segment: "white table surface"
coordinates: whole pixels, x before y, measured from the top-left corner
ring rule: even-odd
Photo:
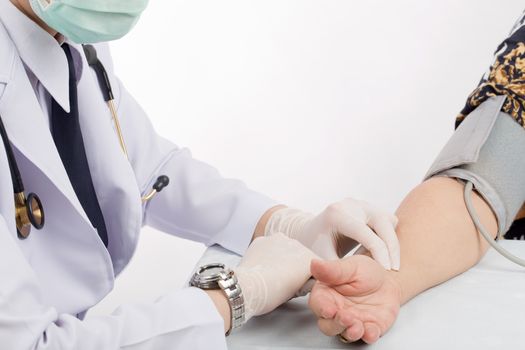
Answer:
[[[415,350],[424,349],[480,349],[525,349],[525,269],[511,263],[491,249],[479,264],[465,273],[441,285],[424,292],[403,306],[395,325],[376,344],[370,345],[359,343],[349,345],[340,343],[337,339],[324,336],[317,328],[316,320],[307,307],[305,297],[292,300],[270,314],[252,319],[241,329],[228,338],[229,350],[292,349],[366,349],[374,350],[393,349]],[[234,267],[239,258],[218,247],[212,247],[206,252],[201,261],[206,262],[220,261]],[[525,257],[525,241],[502,241],[503,246],[515,254]]]

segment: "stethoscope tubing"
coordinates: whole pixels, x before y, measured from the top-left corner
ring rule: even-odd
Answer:
[[[13,185],[13,190],[15,194],[24,192],[24,188],[23,183],[18,166],[16,160],[14,156],[13,150],[9,139],[1,116],[0,117],[0,132],[3,142],[10,169],[11,176]]]
[[[17,230],[21,239],[25,239],[29,234],[31,226],[40,229],[44,227],[45,217],[43,207],[40,199],[35,193],[31,193],[25,198],[23,182],[14,153],[1,116],[0,117],[0,132],[6,153],[13,185],[16,212]],[[105,100],[108,105],[117,133],[119,139],[119,143],[127,159],[130,160],[125,142],[114,102],[114,97],[109,77],[101,61],[97,57],[96,49],[90,45],[82,45],[89,65],[94,69]],[[149,201],[159,192],[169,184],[169,178],[164,175],[160,175],[157,179],[149,193],[141,198],[143,202]]]
[[[120,145],[128,161],[129,157],[119,120],[114,101],[114,96],[110,80],[106,70],[103,64],[98,58],[96,50],[92,45],[84,44],[86,45],[82,45],[88,64],[95,72],[100,87],[103,93],[104,98],[108,106],[111,113],[118,137]],[[151,191],[147,194],[141,197],[143,203],[147,202],[153,198],[160,191],[169,184],[169,178],[164,175],[160,175],[157,179]]]

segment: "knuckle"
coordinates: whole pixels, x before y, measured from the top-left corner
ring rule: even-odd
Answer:
[[[325,212],[324,210],[325,217],[327,220],[332,221],[337,220],[341,215],[343,211],[343,204],[339,203],[333,203],[326,207]]]
[[[327,212],[332,212],[337,213],[341,212],[344,205],[340,202],[335,202],[337,203],[333,203],[327,206],[326,209]]]
[[[379,224],[383,222],[388,223],[390,226],[391,224],[390,217],[391,215],[386,213],[380,212],[375,212],[370,214],[370,222]]]

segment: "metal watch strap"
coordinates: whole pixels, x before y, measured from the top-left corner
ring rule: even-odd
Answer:
[[[219,287],[223,290],[227,297],[229,303],[231,314],[231,326],[226,335],[227,337],[231,332],[231,331],[240,327],[245,323],[245,312],[244,299],[242,291],[239,285],[238,280],[234,274],[230,273],[223,272],[220,274],[221,278],[218,282]]]

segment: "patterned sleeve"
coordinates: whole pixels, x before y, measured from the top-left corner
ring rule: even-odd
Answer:
[[[514,26],[509,35],[498,47],[495,53],[495,59],[490,69],[486,72],[477,88],[469,95],[465,106],[459,115],[456,119],[456,127],[477,107],[483,102],[493,96],[500,95],[506,95],[507,99],[501,110],[512,116],[521,125],[525,127],[525,16],[525,11]]]

